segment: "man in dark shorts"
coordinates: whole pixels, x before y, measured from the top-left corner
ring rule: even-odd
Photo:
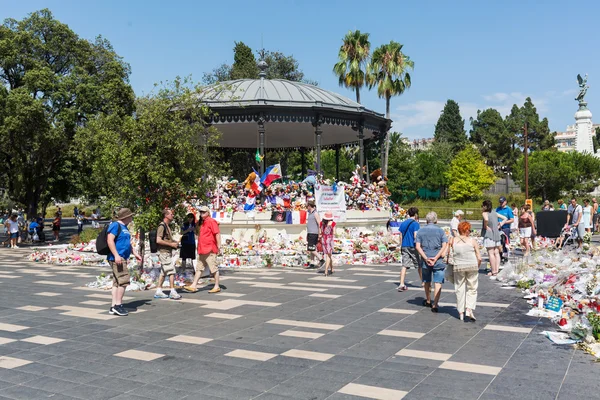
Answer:
[[[123,306],[122,301],[126,288],[130,282],[130,276],[128,270],[128,260],[132,252],[140,264],[142,259],[133,246],[130,232],[128,230],[127,225],[132,222],[133,214],[128,208],[123,208],[118,211],[117,220],[110,224],[107,231],[107,242],[110,252],[107,259],[112,270],[112,278],[113,282],[112,293],[112,305],[109,311],[109,315],[127,316],[128,313]]]
[[[317,246],[319,239],[320,225],[321,219],[317,211],[315,202],[311,200],[307,205],[307,249],[310,259],[309,264],[305,269],[316,268],[324,264],[324,260],[322,259],[317,251]],[[314,262],[317,260],[318,264]]]
[[[407,212],[408,218],[400,225],[399,230],[402,246],[401,244],[402,267],[400,275],[400,282],[398,287],[398,291],[405,291],[408,289],[405,283],[406,270],[412,268],[416,268],[419,274],[419,277],[422,282],[422,272],[420,262],[420,257],[415,246],[415,239],[420,226],[418,220],[418,208],[411,206]]]

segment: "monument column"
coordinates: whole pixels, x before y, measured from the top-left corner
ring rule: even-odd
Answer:
[[[589,87],[587,84],[587,73],[583,79],[579,73],[577,78],[580,91],[578,95],[575,99],[579,103],[579,108],[575,115],[576,124],[575,125],[576,139],[575,148],[577,152],[584,153],[594,154],[593,143],[592,139],[594,134],[592,127],[592,113],[587,107],[587,103],[584,99]],[[600,154],[596,154],[597,158]]]

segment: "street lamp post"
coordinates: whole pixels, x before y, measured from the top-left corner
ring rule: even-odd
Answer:
[[[524,171],[525,177],[525,191],[526,199],[529,199],[529,195],[528,168],[528,131],[527,122],[525,122],[524,129],[524,155],[525,173]]]

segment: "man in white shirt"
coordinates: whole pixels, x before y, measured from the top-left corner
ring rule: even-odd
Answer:
[[[458,226],[464,214],[463,210],[458,210],[454,213],[454,217],[452,219],[450,224],[452,237],[458,237],[459,235],[458,230]]]
[[[585,227],[582,222],[583,210],[581,205],[577,204],[577,200],[573,197],[568,208],[567,222],[565,225],[565,229],[570,225],[576,228],[578,233],[577,241],[579,250],[582,248],[584,233],[585,235]]]

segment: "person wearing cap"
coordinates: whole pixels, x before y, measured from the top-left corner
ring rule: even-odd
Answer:
[[[307,249],[310,259],[309,264],[306,269],[321,267],[325,262],[325,260],[321,258],[317,250],[317,245],[319,241],[321,219],[319,214],[316,209],[316,205],[313,199],[307,202],[307,216],[306,220],[307,228]],[[318,264],[315,263],[316,260]]]
[[[500,228],[506,237],[506,239],[503,243],[503,256],[506,249],[506,254],[508,257],[511,229],[511,225],[515,218],[512,210],[507,204],[507,200],[503,195],[499,199],[499,205],[496,209],[496,213],[501,217],[505,217],[506,218],[501,218],[502,220]]]
[[[198,239],[198,257],[196,271],[192,285],[184,287],[185,290],[193,293],[198,291],[197,287],[203,271],[208,268],[215,281],[214,287],[208,293],[217,293],[221,291],[219,279],[220,276],[217,261],[217,256],[220,252],[221,242],[221,238],[219,226],[216,220],[211,217],[210,210],[207,206],[202,206],[199,210],[202,221],[200,228]]]
[[[172,255],[173,251],[179,248],[179,243],[173,239],[172,231],[169,226],[174,218],[174,212],[168,208],[163,211],[163,220],[159,225],[157,229],[157,237],[156,241],[158,250],[161,267],[161,272],[158,279],[157,288],[154,298],[169,298],[173,300],[180,300],[182,296],[178,294],[175,288],[175,276],[176,272]],[[166,295],[162,290],[163,285],[166,275],[169,279],[170,289],[170,294]]]
[[[132,222],[133,214],[129,208],[121,208],[118,212],[116,221],[111,222],[107,230],[107,242],[110,252],[106,258],[112,270],[112,279],[113,283],[112,290],[112,304],[109,310],[109,315],[127,316],[128,313],[123,306],[122,302],[125,291],[130,282],[130,277],[127,265],[132,252],[140,264],[142,259],[135,249],[130,232],[126,226]]]
[[[454,213],[454,217],[452,219],[450,224],[451,228],[452,237],[457,237],[459,236],[458,227],[459,223],[460,223],[464,213],[462,210],[458,210]]]
[[[330,274],[333,274],[332,256],[333,250],[333,240],[335,232],[335,228],[336,224],[333,220],[333,212],[325,212],[322,220],[320,224],[320,233],[322,248],[325,260],[324,271],[326,277]]]
[[[408,290],[408,288],[405,284],[406,270],[412,268],[417,269],[420,280],[424,286],[422,278],[422,270],[420,256],[415,246],[416,235],[420,228],[418,215],[419,211],[417,207],[410,207],[407,212],[408,217],[401,223],[399,229],[401,244],[401,254],[402,268],[401,268],[399,285],[397,291],[402,292]]]

